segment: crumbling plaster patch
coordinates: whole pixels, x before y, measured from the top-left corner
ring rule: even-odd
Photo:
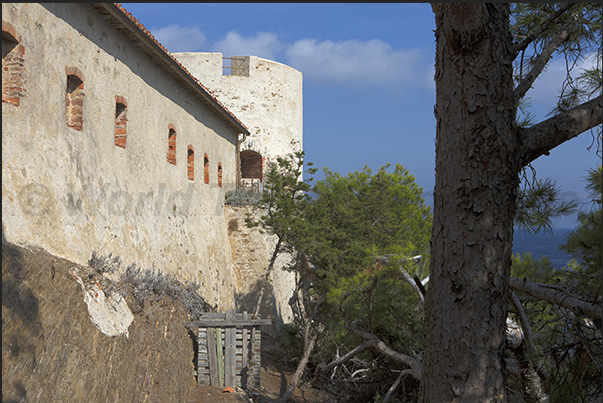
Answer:
[[[70,271],[75,280],[80,284],[92,323],[105,335],[113,337],[123,335],[129,338],[128,329],[133,320],[133,315],[126,301],[117,293],[112,293],[107,297],[97,280],[91,283],[85,284],[78,269],[74,266]]]

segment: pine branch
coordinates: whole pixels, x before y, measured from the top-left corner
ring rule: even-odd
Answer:
[[[566,23],[556,37],[549,42],[542,51],[541,54],[536,57],[534,65],[530,71],[516,87],[513,94],[515,104],[517,104],[520,99],[523,98],[532,85],[541,73],[546,65],[550,60],[553,53],[563,42],[569,35],[569,28],[575,21],[578,13],[574,12],[570,21]]]
[[[524,167],[542,155],[546,155],[555,147],[602,123],[603,115],[603,99],[601,95],[598,97],[528,128],[518,128],[523,144],[521,152],[522,156],[521,166]]]
[[[514,43],[513,53],[517,54],[528,47],[530,43],[531,43],[549,27],[551,23],[577,3],[567,3],[559,9],[549,16],[549,18],[536,29],[527,37],[520,43]]]
[[[318,330],[312,331],[311,327],[312,323],[308,321],[304,330],[304,345],[302,357],[298,365],[294,374],[290,380],[287,388],[281,397],[273,403],[286,403],[292,395],[294,390],[299,384],[306,367],[309,361],[310,355],[313,350],[318,334]]]

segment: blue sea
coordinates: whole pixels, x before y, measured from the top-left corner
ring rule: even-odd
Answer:
[[[515,229],[513,247],[513,254],[529,252],[533,258],[538,259],[543,255],[547,256],[552,264],[556,268],[563,268],[572,257],[565,252],[558,249],[558,245],[565,243],[567,235],[574,228],[553,228],[552,231],[542,232],[534,234],[527,233],[519,229]]]

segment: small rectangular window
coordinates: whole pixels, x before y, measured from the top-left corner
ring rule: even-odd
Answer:
[[[221,187],[222,187],[222,164],[220,163],[218,163],[218,174],[217,172],[218,186]]]
[[[79,69],[75,67],[66,67],[67,80],[66,91],[66,122],[67,126],[79,131],[83,130],[83,114],[84,90],[84,79],[83,75]]]
[[[189,144],[187,150],[187,161],[188,179],[192,181],[194,180],[194,150],[193,146]]]
[[[122,148],[126,148],[127,121],[127,103],[125,99],[121,96],[117,96],[116,99],[115,124],[115,145]]]
[[[167,161],[171,164],[176,164],[176,136],[177,134],[175,128],[173,124],[169,124],[168,127],[169,130],[168,135],[168,142]]]
[[[209,159],[207,154],[205,152],[204,157],[204,182],[207,184],[209,184]]]

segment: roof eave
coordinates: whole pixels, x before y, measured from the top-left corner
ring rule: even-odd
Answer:
[[[225,107],[183,66],[161,45],[150,34],[139,22],[132,17],[127,15],[121,7],[115,3],[89,3],[92,7],[119,31],[127,37],[132,36],[137,40],[132,42],[161,67],[167,70],[173,78],[186,88],[204,104],[208,106],[216,112],[233,129],[239,133],[249,135],[248,129]]]

